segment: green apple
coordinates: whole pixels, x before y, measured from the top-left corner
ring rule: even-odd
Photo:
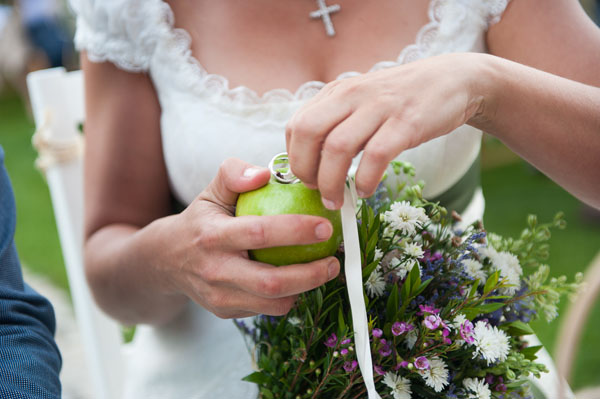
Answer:
[[[251,258],[258,261],[278,266],[299,263],[305,263],[320,259],[335,254],[342,240],[341,211],[332,211],[325,208],[321,201],[320,191],[307,188],[304,184],[300,183],[283,184],[272,178],[268,184],[256,190],[240,194],[236,207],[236,216],[254,215],[304,214],[325,217],[331,221],[333,228],[333,233],[329,240],[313,244],[277,247],[262,249],[249,250]]]

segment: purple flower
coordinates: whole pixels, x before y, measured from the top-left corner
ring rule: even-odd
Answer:
[[[340,353],[344,356],[348,354],[348,349],[345,348],[341,350]]]
[[[468,320],[465,320],[460,327],[460,334],[463,340],[469,344],[473,344],[475,340],[473,336],[473,331],[474,327],[472,323]]]
[[[443,337],[448,337],[450,333],[450,330],[448,328],[444,328],[443,333],[442,332]]]
[[[327,339],[324,344],[328,347],[333,348],[337,345],[337,337],[335,333],[331,333],[333,334],[328,338]]]
[[[406,332],[412,331],[415,327],[410,324],[405,322],[395,322],[392,326],[391,330],[393,335],[396,336],[400,335]]]
[[[409,364],[409,362],[407,361],[402,361],[401,363],[396,366],[396,370],[400,368],[407,368]]]
[[[351,339],[347,338],[348,339],[345,339],[341,341],[341,345],[345,345],[351,343]]]
[[[385,375],[385,371],[382,367],[378,365],[374,365],[374,369],[377,374],[382,376]]]
[[[424,370],[429,369],[430,366],[427,358],[423,356],[419,356],[421,357],[416,358],[414,364],[416,368],[420,370]]]
[[[442,322],[441,318],[436,314],[437,315],[430,315],[426,316],[424,320],[424,324],[428,329],[433,330],[437,329],[440,325]]]
[[[381,342],[382,346],[379,350],[379,354],[384,357],[385,357],[389,356],[392,352],[392,350],[388,342],[384,339],[382,339]]]
[[[383,331],[382,330],[378,328],[374,328],[372,331],[372,335],[375,337],[379,338],[383,335]]]
[[[419,305],[420,310],[421,311],[416,314],[418,315],[422,315],[426,313],[433,314],[438,314],[440,311],[441,310],[428,305]]]
[[[452,340],[450,338],[444,337],[446,338],[443,338],[444,343],[448,345],[451,345],[452,344]]]
[[[355,360],[352,361],[346,361],[343,366],[344,370],[349,373],[350,372],[354,370],[357,366],[358,362]]]

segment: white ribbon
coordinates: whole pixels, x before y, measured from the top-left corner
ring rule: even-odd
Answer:
[[[361,257],[356,215],[356,207],[357,197],[354,179],[350,178],[344,193],[344,204],[341,210],[345,256],[345,274],[353,322],[354,338],[358,363],[367,391],[369,399],[381,399],[375,388],[372,360],[369,339],[368,323],[363,287]]]

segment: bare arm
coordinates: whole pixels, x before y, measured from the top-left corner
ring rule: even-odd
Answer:
[[[85,258],[87,278],[98,303],[109,314],[126,323],[163,324],[179,313],[189,298],[222,318],[241,317],[259,313],[278,315],[287,313],[300,293],[321,285],[338,274],[340,265],[335,258],[327,258],[307,264],[276,267],[249,260],[246,249],[306,244],[324,241],[331,237],[332,227],[328,220],[320,217],[293,215],[232,217],[238,193],[255,189],[265,184],[271,177],[267,169],[254,167],[238,160],[225,160],[213,182],[180,214],[170,216],[170,194],[161,145],[159,122],[160,109],[152,83],[147,75],[126,73],[107,63],[97,64],[89,62],[84,56],[82,64],[85,72],[86,95],[85,216]]]
[[[160,323],[175,315],[186,301],[182,296],[166,295],[166,282],[157,279],[154,263],[162,246],[160,238],[161,223],[148,226],[154,220],[168,216],[171,212],[168,182],[162,154],[159,126],[160,109],[152,83],[147,75],[126,73],[109,63],[91,63],[84,54],[81,64],[85,73],[86,98],[85,211],[85,259],[87,276],[97,301],[107,312],[124,321],[134,323],[142,320],[152,323]]]
[[[474,124],[499,138],[520,155],[580,199],[596,207],[600,206],[600,90],[590,86],[600,87],[600,30],[588,17],[577,0],[550,0],[542,3],[532,0],[513,0],[509,5],[501,21],[490,29],[487,39],[491,53],[549,73],[544,73],[512,63],[496,60],[485,68],[481,82],[497,82],[481,89],[487,99],[482,117],[474,120]],[[550,73],[573,80],[560,79]]]
[[[482,75],[490,79],[482,81],[482,91],[484,99],[479,113],[470,120],[471,124],[499,138],[516,152],[577,197],[595,207],[600,208],[600,132],[600,88],[587,85],[544,72],[502,59],[490,59]]]

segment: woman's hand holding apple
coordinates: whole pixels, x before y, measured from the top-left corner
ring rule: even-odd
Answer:
[[[246,250],[284,246],[310,244],[327,241],[333,232],[332,224],[327,218],[304,215],[279,215],[232,217],[239,193],[256,189],[266,184],[271,177],[268,169],[255,167],[235,159],[228,159],[221,167],[216,177],[185,211],[169,220],[180,238],[163,259],[178,259],[177,264],[163,268],[169,280],[168,285],[173,294],[183,293],[221,318],[247,317],[255,314],[284,315],[293,306],[298,294],[320,286],[339,274],[339,262],[334,256],[308,263],[278,267],[250,260]]]

